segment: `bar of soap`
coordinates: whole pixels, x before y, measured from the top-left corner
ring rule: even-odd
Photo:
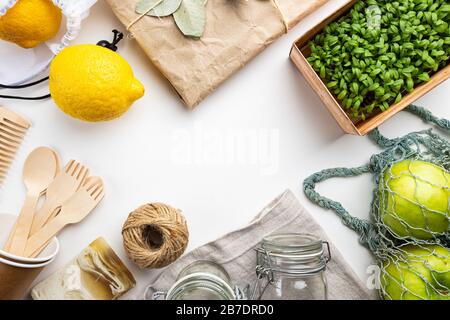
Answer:
[[[98,238],[86,248],[74,259],[63,268],[38,284],[31,290],[31,295],[34,300],[115,300],[133,288],[136,284],[134,277],[108,244],[103,238]]]

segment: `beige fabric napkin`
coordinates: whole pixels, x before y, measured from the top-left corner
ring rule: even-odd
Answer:
[[[176,26],[172,17],[157,18],[145,16],[135,24],[129,30],[154,64],[169,81],[189,108],[194,107],[225,80],[238,70],[276,39],[286,32],[286,26],[291,27],[298,23],[302,18],[329,0],[210,0],[207,4],[207,20],[204,34],[202,38],[197,40],[183,36]],[[106,0],[122,23],[127,26],[140,15],[134,12],[138,0]]]
[[[164,270],[154,283],[149,286],[146,296],[148,299],[155,292],[161,291],[166,292],[174,283],[180,271],[192,262],[199,260],[211,260],[223,266],[230,275],[233,284],[243,288],[248,284],[252,286],[255,280],[256,255],[254,250],[264,237],[275,232],[280,233],[292,232],[313,234],[320,239],[330,242],[332,258],[327,267],[328,295],[331,300],[359,300],[378,299],[377,291],[367,289],[365,285],[356,275],[321,228],[313,219],[290,190],[287,190],[261,211],[249,225],[192,251]]]

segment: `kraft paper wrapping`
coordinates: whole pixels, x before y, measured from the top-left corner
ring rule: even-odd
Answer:
[[[225,80],[242,67],[276,39],[286,33],[287,29],[295,25],[305,16],[322,5],[329,0],[210,0],[207,4],[207,19],[204,35],[198,40],[186,37],[177,28],[172,17],[157,18],[145,16],[132,26],[129,31],[146,53],[152,62],[169,81],[187,106],[192,109]],[[138,0],[106,0],[122,23],[127,26],[141,15],[134,12]]]

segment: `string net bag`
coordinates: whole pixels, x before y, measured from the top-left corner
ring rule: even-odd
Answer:
[[[305,179],[303,185],[306,196],[313,202],[326,209],[332,210],[342,219],[343,223],[360,235],[360,242],[370,250],[376,258],[379,268],[378,284],[381,298],[392,300],[450,300],[450,149],[448,135],[450,131],[450,120],[439,119],[423,108],[412,105],[405,110],[437,126],[440,131],[435,131],[431,129],[412,133],[393,139],[388,139],[376,128],[368,137],[385,151],[371,157],[368,164],[353,168],[334,168],[321,171]],[[331,178],[359,176],[363,174],[372,174],[374,183],[373,196],[370,213],[370,219],[364,220],[353,216],[338,202],[322,196],[315,190],[316,184]]]
[[[0,66],[0,83],[4,85],[15,86],[23,84],[45,73],[49,66],[54,56],[71,43],[78,35],[81,29],[82,22],[89,14],[89,10],[96,2],[96,0],[52,0],[55,5],[61,9],[63,16],[63,21],[60,32],[52,39],[32,49],[24,49],[10,43],[4,41],[0,41],[0,55],[2,59]],[[18,0],[0,0],[0,16],[5,15],[9,9],[16,4]]]

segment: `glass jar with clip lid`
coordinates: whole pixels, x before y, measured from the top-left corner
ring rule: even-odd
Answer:
[[[154,292],[151,299],[156,300],[238,300],[244,300],[244,292],[237,287],[231,284],[231,278],[225,269],[217,263],[211,261],[201,260],[193,263],[184,268],[179,274],[176,281],[167,292]]]
[[[318,239],[311,235],[290,233],[288,234],[275,234],[264,238],[260,245],[256,250],[257,258],[257,263],[256,272],[257,278],[251,298],[253,300],[327,300],[327,292],[326,267],[331,258],[330,248],[329,243]]]

